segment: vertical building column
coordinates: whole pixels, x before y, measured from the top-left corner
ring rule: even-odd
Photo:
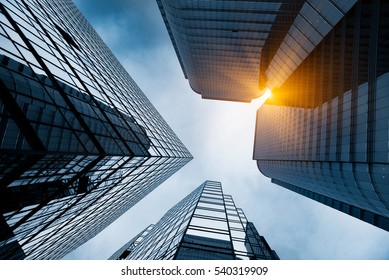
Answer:
[[[346,33],[348,17],[346,13],[344,18],[341,22],[340,40],[339,55],[339,81],[337,89],[338,93],[340,93],[338,96],[338,100],[337,117],[338,115],[337,124],[337,130],[336,151],[336,161],[339,162],[341,161],[342,146],[343,122],[343,118],[344,94],[345,87],[344,83],[345,73],[346,55]]]
[[[353,43],[352,63],[351,82],[351,116],[350,139],[350,149],[349,154],[350,152],[349,162],[355,162],[356,145],[357,141],[356,137],[357,117],[358,95],[358,83],[359,61],[359,55],[360,33],[361,17],[361,13],[362,5],[360,0],[356,5],[354,17]]]
[[[375,138],[376,120],[375,116],[376,108],[377,75],[377,65],[378,41],[380,13],[380,0],[374,0],[371,5],[370,28],[369,40],[368,69],[368,122],[367,147],[367,161],[369,165],[375,161],[374,155],[375,147]]]
[[[328,96],[326,97],[327,103],[325,125],[325,132],[324,141],[321,145],[325,144],[324,151],[324,155],[320,155],[320,160],[330,161],[330,147],[331,135],[333,132],[331,129],[331,118],[333,109],[333,104],[332,100],[335,95],[333,91],[334,76],[336,72],[334,68],[335,63],[334,62],[334,57],[335,47],[334,49],[335,33],[333,29],[329,35],[329,57],[327,61],[326,60],[327,65],[326,69],[323,71],[327,71],[328,78],[328,84],[322,84],[326,90],[325,94]]]

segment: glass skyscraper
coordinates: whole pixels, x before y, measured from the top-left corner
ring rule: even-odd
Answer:
[[[158,223],[149,226],[112,255],[110,259],[136,259],[143,260],[147,259],[158,260],[164,259],[189,260],[225,260],[248,259],[279,259],[275,251],[271,249],[264,237],[260,235],[253,224],[248,221],[242,209],[236,207],[232,197],[223,193],[221,182],[206,181],[167,212]]]
[[[275,93],[268,105],[262,106],[257,113],[256,135],[254,156],[261,172],[272,179],[272,182],[386,230],[389,230],[389,64],[389,4],[378,1],[359,1],[356,5],[350,10],[306,59]]]
[[[248,102],[260,96],[264,87],[274,88],[282,84],[285,80],[352,6],[357,0],[342,0],[338,1],[322,0],[316,0],[238,1],[224,1],[156,0],[183,71],[192,89],[206,99],[211,99]]]
[[[93,237],[193,158],[188,151],[72,2],[68,0],[53,1],[37,0],[13,0],[0,2],[0,156],[0,259],[58,259]]]
[[[274,94],[258,111],[257,118],[254,157],[261,172],[277,184],[386,230],[389,230],[389,101],[387,94],[389,87],[389,16],[389,4],[385,1],[344,0],[260,1],[173,1],[157,0],[161,12],[184,73],[193,89],[205,98],[240,101],[250,101],[268,87]]]

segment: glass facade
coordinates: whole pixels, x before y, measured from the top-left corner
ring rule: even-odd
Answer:
[[[58,259],[93,237],[174,173],[192,159],[191,155],[101,39],[71,1],[11,0],[0,3],[0,185],[0,259]]]
[[[258,259],[279,259],[276,253],[270,247],[263,236],[259,235],[254,225],[248,221],[241,209],[236,207],[232,197],[224,194],[220,182],[206,181],[166,213],[157,224],[151,225],[112,255],[110,259],[151,259],[155,260],[166,259],[189,260],[215,260]]]
[[[379,227],[389,232],[389,99],[387,94],[389,90],[389,65],[388,61],[389,49],[389,4],[382,1],[358,1],[287,80],[274,93],[274,97],[257,112],[256,134],[254,156],[261,172],[277,184]]]
[[[272,89],[280,86],[293,72],[354,4],[357,0],[345,0],[333,1],[329,0],[261,1],[226,1],[156,0],[163,18],[183,71],[193,90],[200,94],[203,98],[247,102],[259,96],[265,87]]]
[[[266,87],[272,89],[280,87],[296,69],[315,48],[332,29],[352,6],[358,1],[356,0],[343,0],[339,1],[323,0],[305,0],[299,12],[279,46],[276,46],[277,50],[270,62],[267,66],[265,71],[267,80]]]

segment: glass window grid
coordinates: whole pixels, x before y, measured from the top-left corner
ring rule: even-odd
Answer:
[[[112,106],[114,100],[122,114],[132,114],[134,119],[144,127],[152,143],[149,151],[156,160],[143,159],[138,163],[130,164],[126,167],[133,181],[129,180],[121,180],[127,182],[121,183],[116,179],[110,182],[118,184],[119,188],[124,193],[136,185],[139,191],[118,202],[112,200],[114,192],[112,188],[108,188],[112,202],[107,203],[106,212],[112,207],[114,213],[110,219],[107,215],[101,217],[100,229],[134,204],[183,165],[192,158],[190,154],[178,139],[140,90],[102,42],[96,42],[97,37],[91,27],[87,25],[86,21],[82,23],[91,36],[79,36],[77,27],[70,33],[76,37],[75,41],[81,46],[84,39],[89,44],[94,43],[90,49],[85,49],[86,56],[91,55],[95,67],[92,72],[87,71],[91,61],[78,62],[81,55],[79,51],[68,45],[53,25],[54,21],[65,30],[68,22],[74,19],[71,11],[61,19],[57,18],[59,12],[64,12],[64,7],[71,5],[68,1],[63,2],[64,6],[54,11],[48,11],[48,6],[42,7],[34,1],[26,1],[35,16],[42,25],[44,30],[38,25],[35,18],[25,9],[24,4],[12,1],[8,1],[5,5],[6,9],[21,28],[36,50],[45,60],[49,55],[53,58],[44,62],[64,72],[57,79],[86,94],[85,89],[93,88],[92,92],[96,94],[104,91],[108,92],[111,97],[107,95],[95,96],[105,103],[110,100]],[[16,34],[11,38],[8,33],[14,30],[1,13],[1,34],[8,44],[2,44],[0,51],[15,60],[30,67],[39,74],[44,74],[43,69]],[[48,230],[47,247],[55,247],[57,242],[61,239],[59,232],[52,227],[52,230]],[[86,233],[70,246],[66,243],[67,252],[92,237]],[[49,257],[50,253],[40,252],[37,247],[30,246],[29,251],[33,257]],[[35,218],[31,211],[29,206],[21,210],[21,217],[30,216],[26,222],[32,224]],[[31,234],[24,235],[23,240],[40,243],[36,240],[43,240],[42,236]],[[114,76],[105,68],[109,68],[116,70],[118,82],[109,82],[107,86],[101,86]],[[95,184],[96,191],[92,191],[90,198],[93,202],[92,195],[103,200],[104,192],[97,191],[99,183]],[[64,199],[59,199],[55,202],[48,203],[47,207],[60,203],[65,208],[70,205],[64,201],[71,202]],[[104,181],[104,176],[98,176],[97,172],[103,175],[103,170],[91,172],[96,181]],[[75,227],[74,231],[81,229],[82,225],[74,219],[68,222]],[[147,169],[146,175],[137,173],[137,169],[142,163]],[[82,204],[86,197],[78,201],[80,209],[91,207],[92,203]],[[157,158],[164,155],[177,157],[176,159],[168,160]],[[16,211],[7,215],[9,221],[14,220],[11,216],[18,215]],[[127,122],[121,116],[119,121],[128,128]],[[73,70],[86,82],[80,83]],[[104,59],[94,57],[96,49]],[[102,82],[95,80],[97,74],[104,78]],[[88,223],[92,225],[91,220],[85,222],[85,230],[88,231]],[[130,110],[122,103],[128,101],[131,105]],[[56,258],[67,253],[63,250],[60,254],[54,253]],[[32,172],[26,171],[26,176],[30,176],[34,180]],[[63,175],[69,171],[65,168],[60,170]],[[119,169],[111,165],[105,170]],[[41,226],[49,225],[50,220],[45,220],[47,224],[42,222]],[[25,13],[27,17],[18,17],[21,12]],[[67,180],[72,179],[69,175],[62,178]],[[122,89],[118,90],[119,87],[127,89],[126,94]],[[8,32],[4,34],[4,28],[8,28]],[[121,95],[112,95],[112,91]],[[20,227],[28,229],[28,225]],[[88,163],[94,160],[90,157]],[[24,57],[17,53],[24,53]],[[58,221],[64,219],[59,216]],[[50,174],[45,177],[49,180]],[[69,78],[63,79],[67,74]],[[48,36],[54,41],[49,41]],[[146,192],[141,192],[142,187]],[[81,137],[84,143],[86,139]],[[8,171],[10,166],[6,164]],[[40,180],[35,178],[36,183]],[[154,166],[159,168],[153,170]],[[151,179],[146,176],[155,177]],[[39,210],[35,215],[40,214]],[[50,3],[54,6],[58,4]],[[76,8],[72,6],[72,11]],[[108,187],[106,182],[104,187]],[[109,60],[108,64],[105,60]]]
[[[255,259],[259,258],[272,259],[275,255],[268,254],[265,258],[263,254],[252,253],[255,251],[248,244],[252,243],[254,239],[249,240],[246,236],[246,228],[247,220],[242,210],[236,208],[231,196],[223,194],[220,183],[213,181],[206,181],[180,202],[167,212],[164,216],[145,237],[142,243],[137,243],[135,247],[133,242],[128,243],[112,255],[111,259],[117,259],[129,246],[133,249],[132,253],[126,256],[127,259],[211,259],[215,258],[220,259]],[[210,196],[217,197],[223,202],[215,202],[201,203],[202,199]],[[216,203],[218,205],[223,205],[223,208],[217,209],[208,206]],[[233,243],[240,249],[234,251]],[[258,246],[253,243],[252,247]],[[166,240],[165,236],[170,236]],[[270,247],[265,250],[271,250]],[[201,205],[205,203],[205,207]]]

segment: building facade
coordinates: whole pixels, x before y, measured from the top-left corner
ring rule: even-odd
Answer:
[[[383,1],[359,1],[342,19],[275,93],[273,99],[257,111],[257,118],[254,157],[261,172],[271,178],[274,183],[376,226],[389,231],[389,101],[388,93],[389,89],[389,4]]]
[[[193,90],[206,99],[211,99],[248,102],[260,96],[266,87],[271,89],[279,87],[357,1],[355,0],[326,1],[315,0],[228,1],[157,0],[158,5],[184,74]]]
[[[0,156],[0,259],[58,259],[93,237],[187,163],[192,156],[112,53],[71,1],[19,0],[0,3],[1,28],[0,33]]]
[[[326,0],[280,1],[173,1],[157,0],[163,18],[184,73],[193,89],[205,98],[240,101],[249,101],[266,88],[272,89],[273,95],[258,111],[255,138],[254,157],[261,172],[275,183],[386,230],[389,230],[389,147],[389,103],[387,98],[389,63],[389,22],[389,4],[385,1],[346,0],[340,1]]]
[[[260,235],[253,224],[249,222],[241,209],[236,207],[232,197],[223,193],[221,182],[206,181],[167,212],[158,223],[149,226],[112,255],[110,259],[117,260],[123,259],[150,260],[172,259],[181,260],[225,260],[248,259],[279,259],[275,251],[271,249],[264,237]]]

